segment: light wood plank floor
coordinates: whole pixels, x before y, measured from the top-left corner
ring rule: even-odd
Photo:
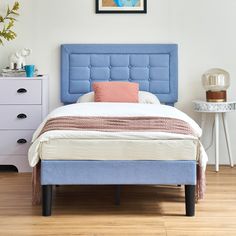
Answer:
[[[41,207],[31,207],[31,178],[29,174],[0,173],[0,235],[7,236],[22,235],[26,236],[33,235],[121,235],[156,235],[205,236],[231,236],[236,235],[236,168],[232,169],[228,167],[221,167],[220,173],[216,174],[213,167],[209,167],[207,173],[207,194],[205,199],[196,205],[196,217],[190,218],[184,216],[184,188],[172,187],[136,186],[123,187],[122,192],[122,201],[119,207],[114,205],[114,186],[106,186],[94,187],[90,186],[76,187],[58,187],[54,196],[53,216],[48,218],[41,217]]]

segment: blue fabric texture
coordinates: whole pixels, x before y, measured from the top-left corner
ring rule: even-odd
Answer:
[[[151,44],[129,45],[125,44],[121,45],[115,44],[70,44],[61,46],[61,101],[65,104],[74,103],[82,95],[91,91],[93,82],[102,81],[127,81],[139,83],[141,89],[139,90],[148,91],[156,95],[162,103],[173,105],[178,100],[178,46],[174,44]]]
[[[49,161],[43,160],[41,163],[42,166],[41,171],[41,184],[44,185],[58,184],[65,185],[74,185],[78,184],[83,185],[89,184],[94,185],[129,185],[133,184],[137,185],[142,184],[179,184],[186,185],[184,184],[195,185],[196,183],[196,161],[53,161]]]

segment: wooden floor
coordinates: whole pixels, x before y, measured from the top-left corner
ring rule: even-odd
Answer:
[[[196,217],[190,218],[184,216],[184,188],[172,187],[136,186],[127,186],[122,189],[122,201],[119,207],[114,205],[114,186],[106,186],[94,187],[90,186],[76,187],[60,187],[55,190],[54,199],[53,214],[50,218],[41,217],[41,207],[31,207],[31,179],[30,174],[0,173],[0,235],[6,236],[25,235],[93,235],[167,235],[212,236],[231,236],[236,235],[236,168],[222,167],[220,173],[216,174],[210,166],[207,172],[207,194],[205,199],[197,204],[196,209]]]

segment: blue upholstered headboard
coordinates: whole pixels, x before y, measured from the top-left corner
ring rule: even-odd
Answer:
[[[64,104],[73,103],[82,95],[92,90],[92,83],[96,81],[126,81],[137,82],[140,86],[140,90],[148,91],[156,95],[162,103],[173,105],[178,100],[178,46],[174,44],[90,44],[66,44],[61,46],[61,100]]]

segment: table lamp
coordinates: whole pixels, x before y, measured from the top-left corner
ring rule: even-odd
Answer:
[[[206,91],[206,98],[208,102],[226,102],[227,100],[227,94],[226,90],[229,88],[230,84],[230,76],[228,72],[222,69],[214,68],[215,69],[211,69],[205,72],[202,77],[202,82],[203,86]]]

